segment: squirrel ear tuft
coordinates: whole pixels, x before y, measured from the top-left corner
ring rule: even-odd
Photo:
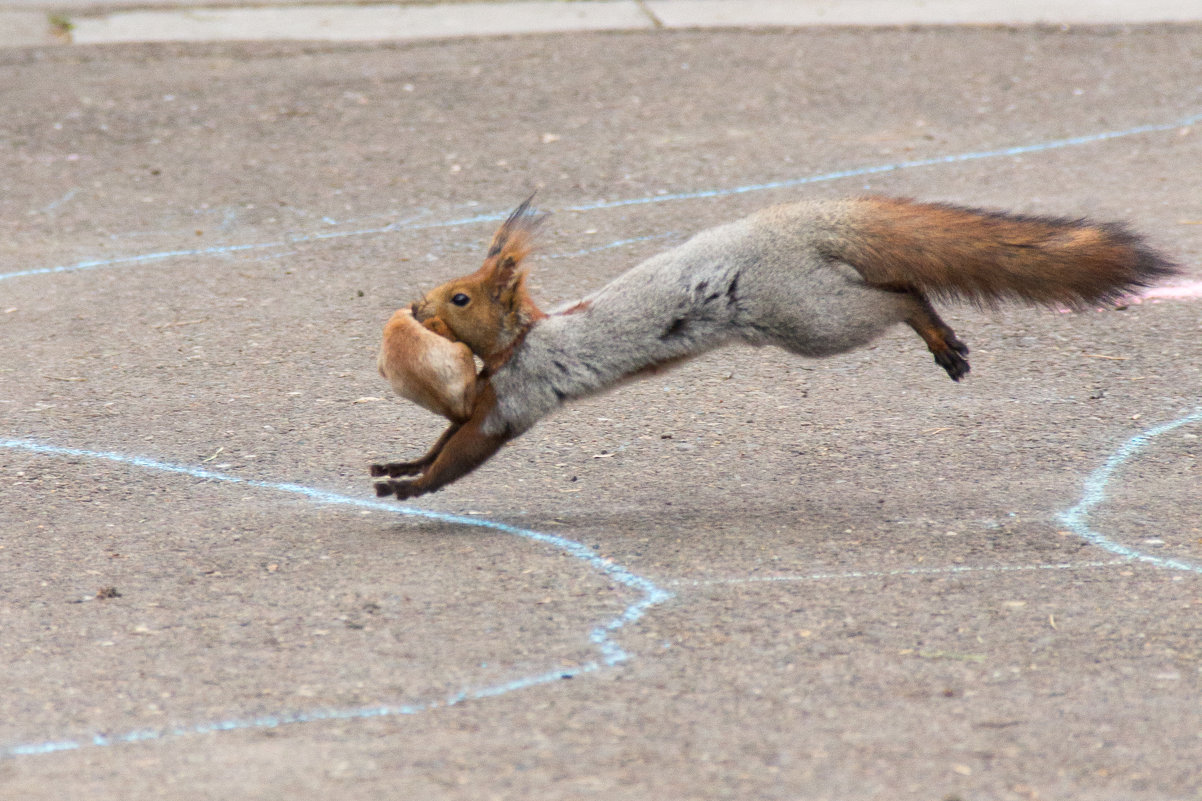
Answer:
[[[533,192],[524,202],[520,204],[499,228],[494,235],[487,254],[486,265],[490,261],[500,283],[513,283],[517,273],[517,266],[532,252],[534,237],[539,227],[550,214],[531,210],[531,205],[534,198]]]

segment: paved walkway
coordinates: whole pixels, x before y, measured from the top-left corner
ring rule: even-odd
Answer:
[[[55,43],[98,44],[158,41],[263,41],[268,40],[395,41],[527,33],[682,28],[839,25],[1048,24],[1129,24],[1202,20],[1202,4],[1170,0],[1022,0],[999,4],[967,0],[720,0],[520,0],[516,2],[474,2],[357,4],[332,2],[317,5],[271,0],[266,4],[219,4],[219,8],[187,0],[109,0],[12,0],[0,3],[0,46],[35,46]]]
[[[379,328],[398,305],[477,264],[497,219],[536,186],[549,219],[530,288],[548,306],[568,301],[695,232],[781,201],[871,192],[1127,222],[1202,280],[1202,216],[1195,179],[1202,160],[1201,25],[1121,28],[804,28],[440,39],[429,45],[48,45],[0,51],[0,627],[0,798],[28,801],[233,798],[301,801],[795,798],[848,800],[1201,799],[1201,621],[1202,342],[1198,304],[1181,299],[1066,316],[1048,311],[940,309],[973,349],[974,378],[953,385],[904,328],[851,355],[812,363],[772,349],[733,348],[563,410],[465,480],[415,506],[375,504],[365,463],[419,451],[439,434],[435,416],[387,394],[374,365]],[[116,7],[8,6],[76,22],[125,18]],[[662,3],[648,2],[638,24],[675,24]]]

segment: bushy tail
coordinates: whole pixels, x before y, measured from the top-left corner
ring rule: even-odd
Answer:
[[[934,296],[962,299],[989,306],[1011,299],[1030,303],[1083,307],[1114,300],[1176,272],[1176,266],[1120,224],[1014,214],[872,196],[853,204],[847,230],[839,230],[836,238],[828,243],[829,255],[854,266],[871,285],[909,287]]]

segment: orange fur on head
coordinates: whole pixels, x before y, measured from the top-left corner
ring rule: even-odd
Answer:
[[[516,208],[495,233],[489,247],[483,269],[493,269],[499,271],[515,269],[534,250],[534,237],[538,228],[548,215],[544,213],[537,213],[530,210],[533,194]]]
[[[546,316],[533,302],[526,288],[526,273],[521,263],[533,250],[535,232],[547,215],[530,211],[531,196],[516,209],[495,233],[482,266],[474,273],[448,282],[432,290],[412,307],[417,320],[423,323],[434,318],[440,319],[454,338],[464,343],[491,368],[497,366],[533,323]]]

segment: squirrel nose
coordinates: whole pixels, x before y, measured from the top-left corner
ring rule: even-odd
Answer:
[[[414,318],[421,323],[425,323],[429,320],[437,316],[437,304],[430,301],[430,298],[423,298],[414,302],[411,307]]]

